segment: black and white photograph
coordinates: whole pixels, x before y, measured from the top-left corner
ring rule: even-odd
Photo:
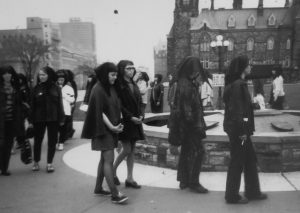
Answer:
[[[197,213],[235,212],[250,213],[300,213],[300,0],[27,0],[0,0],[0,213]]]

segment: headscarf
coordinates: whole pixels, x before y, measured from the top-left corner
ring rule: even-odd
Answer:
[[[249,60],[247,56],[239,56],[235,58],[231,61],[231,62],[228,70],[225,76],[225,86],[230,84],[239,79],[241,75],[249,64]]]

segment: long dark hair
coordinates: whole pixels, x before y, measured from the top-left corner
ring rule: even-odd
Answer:
[[[19,81],[18,76],[15,70],[12,66],[3,66],[1,67],[0,68],[0,87],[3,87],[4,82],[3,75],[6,73],[10,73],[12,75],[11,78],[11,83],[13,87],[13,88],[18,89],[19,87]]]
[[[46,82],[44,82],[48,85],[52,85],[51,84],[56,82],[57,80],[57,76],[53,68],[49,67],[50,66],[46,66],[40,69],[41,70],[47,74],[48,76],[48,78]],[[37,82],[38,84],[41,83],[38,75],[37,77]]]
[[[242,55],[237,57],[232,60],[227,71],[225,75],[225,86],[230,84],[239,79],[240,79],[241,75],[247,67],[249,64],[249,60],[247,56]]]
[[[106,62],[95,68],[95,71],[97,79],[98,80],[100,81],[102,86],[107,94],[110,96],[110,87],[115,85],[110,85],[109,80],[108,74],[111,72],[118,72],[118,70],[115,64],[111,62]]]
[[[144,80],[145,81],[147,86],[148,86],[149,78],[149,77],[147,73],[142,71],[141,73],[140,71],[140,75],[138,79],[137,78],[137,82],[140,80]]]
[[[275,73],[274,78],[276,78],[280,76],[281,74],[282,76],[283,71],[282,66],[279,64],[277,64],[273,66],[273,70],[275,70]]]
[[[134,63],[132,61],[128,60],[121,60],[117,65],[118,70],[117,85],[116,85],[118,90],[119,90],[125,86],[127,85],[127,83],[124,78],[125,73],[125,69],[127,65],[134,65]],[[132,80],[132,83],[134,83],[133,78],[132,76],[131,82]],[[135,70],[133,76],[135,75],[136,71]]]

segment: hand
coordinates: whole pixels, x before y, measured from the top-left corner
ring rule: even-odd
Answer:
[[[170,145],[169,150],[170,148],[170,153],[173,155],[179,155],[178,147],[176,146]]]
[[[60,121],[59,126],[63,126],[64,124],[64,122],[61,122]]]
[[[247,135],[242,135],[238,137],[241,139],[242,143],[243,146],[244,144],[244,143],[247,139]]]
[[[31,123],[29,123],[28,126],[28,128],[33,128],[33,124]]]
[[[142,124],[142,119],[136,117],[132,117],[131,120],[133,123],[139,125],[137,124]]]
[[[119,123],[121,124],[116,125],[118,126],[113,126],[111,129],[112,132],[117,133],[117,134],[122,132],[124,127],[123,124]]]
[[[159,103],[158,101],[156,105],[159,106],[160,105],[160,101]]]

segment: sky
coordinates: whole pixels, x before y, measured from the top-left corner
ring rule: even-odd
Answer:
[[[154,67],[153,50],[154,46],[161,42],[166,42],[166,37],[171,28],[173,20],[173,13],[175,5],[175,0],[0,0],[0,29],[22,29],[26,28],[26,17],[35,17],[48,18],[53,22],[68,22],[70,17],[78,17],[85,21],[90,21],[94,23],[96,28],[96,42],[97,56],[98,64],[107,61],[117,62],[122,59],[130,59],[138,66],[149,67],[149,74],[152,75]],[[264,0],[264,7],[271,7],[284,6],[285,0]],[[232,0],[215,0],[215,8],[232,8]],[[244,0],[243,7],[257,7],[259,0]],[[199,0],[199,8],[210,8],[210,0]],[[118,10],[118,14],[114,14],[114,10]]]

